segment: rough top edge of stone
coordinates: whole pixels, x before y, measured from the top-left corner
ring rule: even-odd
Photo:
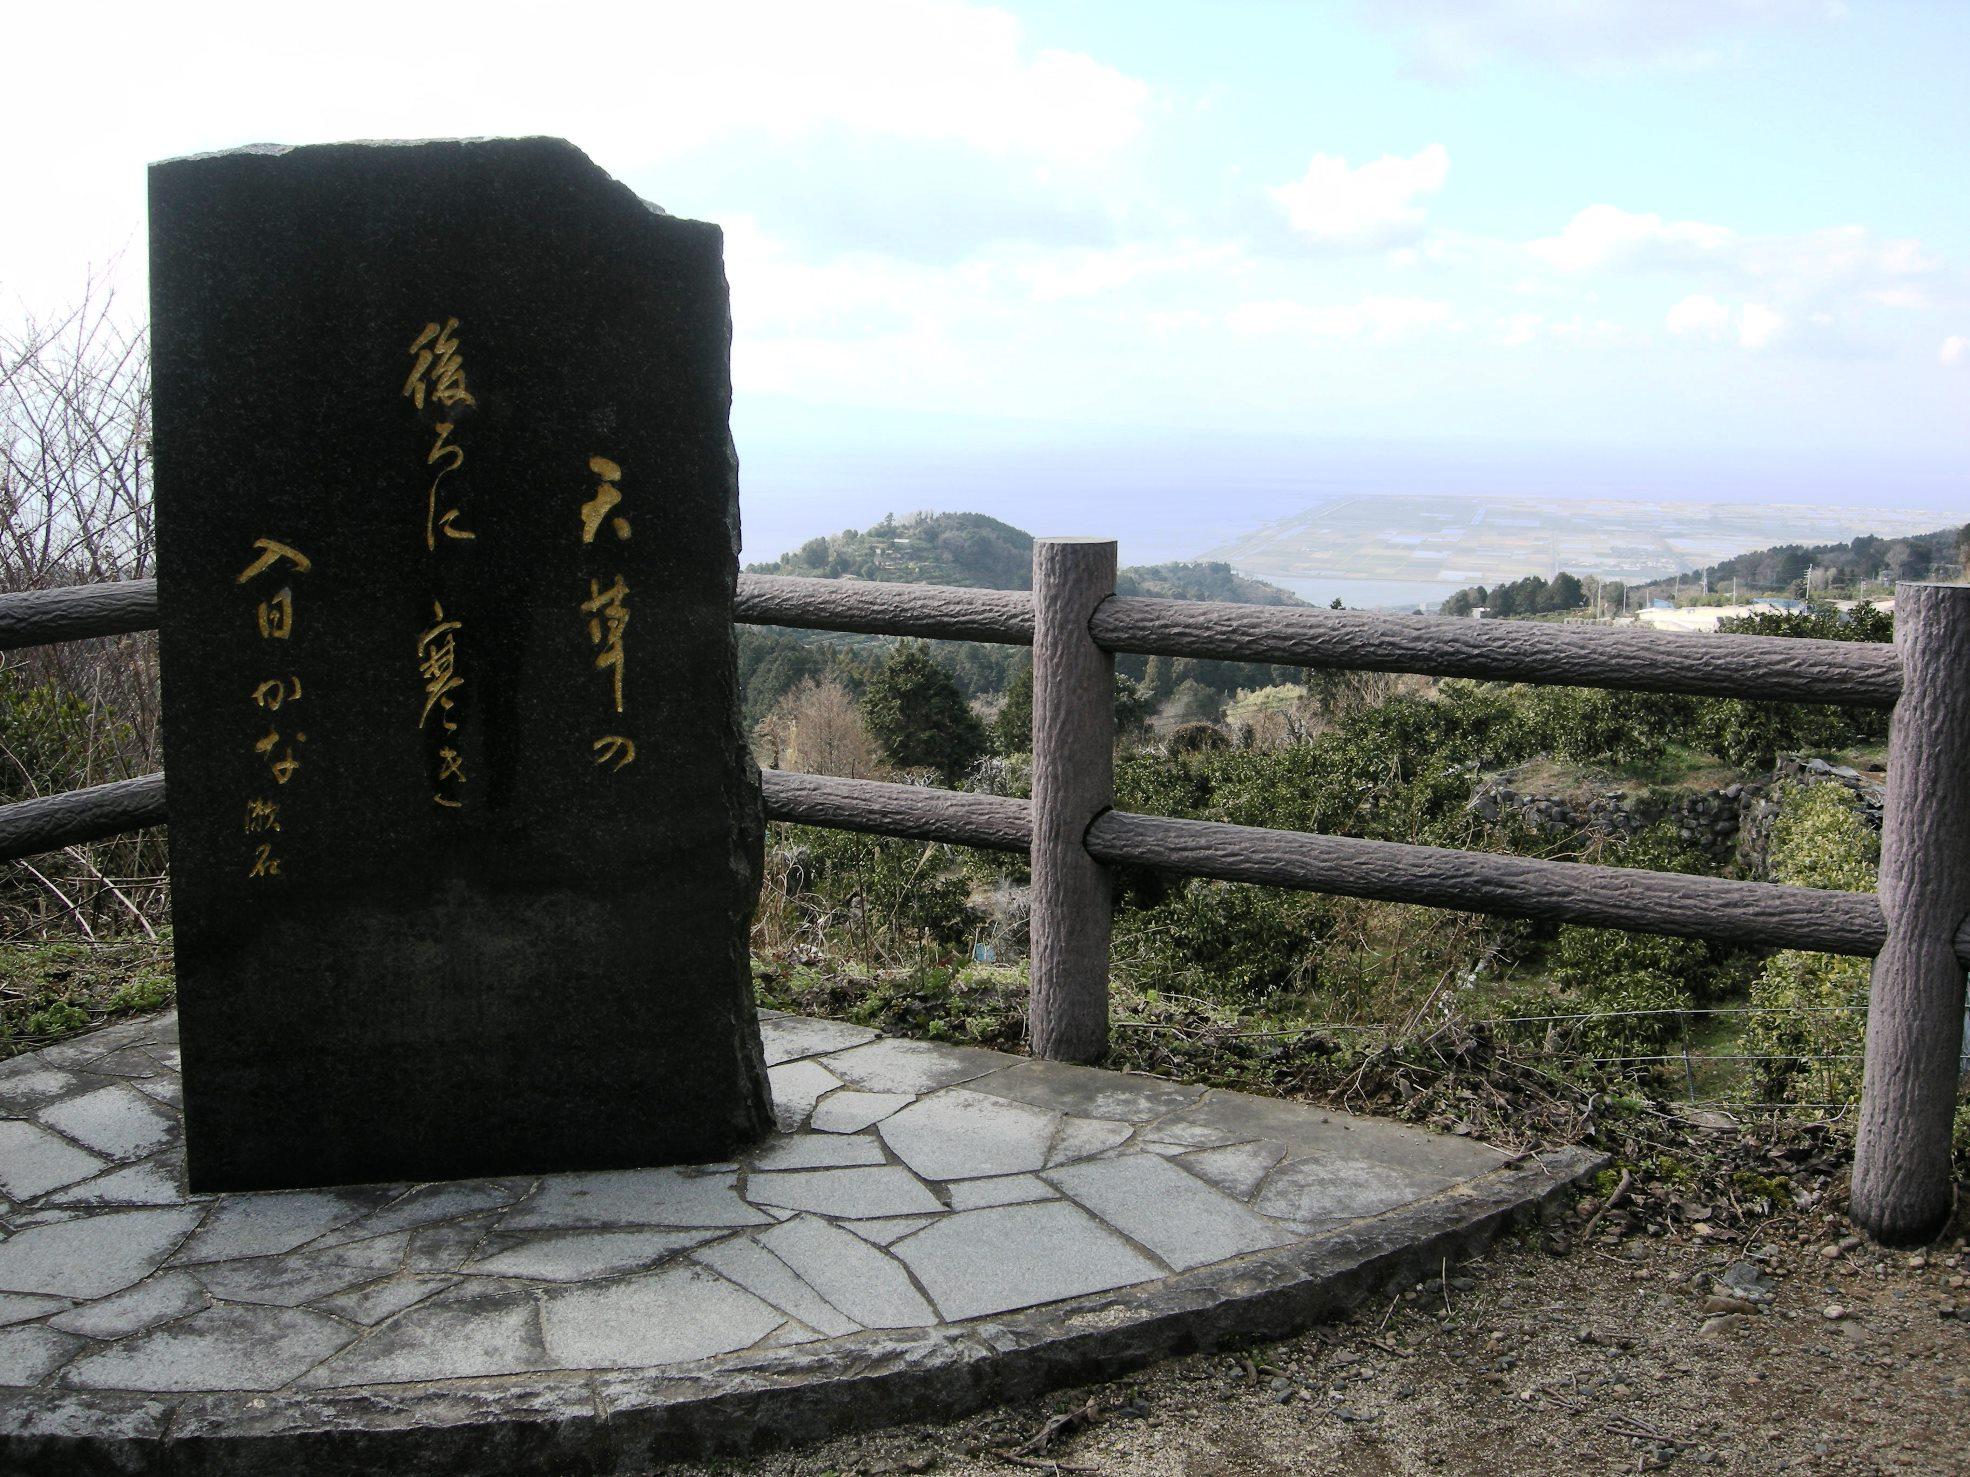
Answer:
[[[545,143],[567,150],[601,173],[608,182],[628,192],[629,187],[596,163],[585,151],[567,139],[552,135],[518,135],[514,136],[476,136],[403,139],[353,139],[297,145],[267,141],[152,160],[148,167],[152,169],[237,156],[276,156],[321,149],[346,148],[410,148],[437,145],[469,146],[480,145]],[[655,215],[671,219],[671,213],[656,202],[635,196],[639,203]]]

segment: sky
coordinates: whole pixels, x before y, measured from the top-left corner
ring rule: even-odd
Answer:
[[[114,5],[78,0],[9,19],[14,141],[0,158],[0,315],[44,314],[78,297],[92,272],[142,313],[145,162],[248,142],[547,133],[569,138],[649,200],[723,226],[733,299],[735,406],[749,559],[895,509],[977,508],[1043,533],[1121,533],[1125,559],[1194,554],[1228,533],[1334,494],[1478,491],[1970,508],[1970,214],[1955,169],[1970,132],[1970,3],[1802,0],[1075,0],[990,6],[953,0],[727,0],[720,4],[480,4],[452,13],[388,5]]]

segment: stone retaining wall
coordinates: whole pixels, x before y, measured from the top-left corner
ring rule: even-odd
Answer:
[[[1515,814],[1523,823],[1546,835],[1612,839],[1631,836],[1666,819],[1685,843],[1697,847],[1718,865],[1735,864],[1744,877],[1765,877],[1770,833],[1777,810],[1777,791],[1780,783],[1840,784],[1860,797],[1864,819],[1878,830],[1881,822],[1883,776],[1798,755],[1781,755],[1774,770],[1753,780],[1708,790],[1609,790],[1586,800],[1522,792],[1497,779],[1480,783],[1470,808],[1488,821]]]

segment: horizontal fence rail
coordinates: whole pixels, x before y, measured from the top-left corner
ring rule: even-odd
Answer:
[[[1796,638],[1694,634],[1480,621],[1113,595],[1095,611],[1089,626],[1096,643],[1110,651],[1323,668],[1360,669],[1772,700],[1892,707],[1901,691],[1901,668],[1893,645]],[[743,623],[1030,645],[1033,631],[1032,596],[1023,592],[753,575],[740,576],[736,618]]]
[[[738,580],[734,619],[740,623],[936,639],[968,640],[999,644],[1032,645],[1034,628],[1033,602],[1030,593],[959,587],[741,574]]]
[[[166,823],[165,778],[159,773],[0,806],[0,860],[9,861]]]
[[[1114,650],[1146,654],[1706,695],[1892,707],[1901,691],[1901,668],[1893,645],[1798,638],[1664,633],[1577,625],[1563,626],[1117,596],[1096,611],[1090,626],[1097,643]]]
[[[158,623],[156,582],[148,579],[84,585],[0,595],[0,651],[52,643],[155,629]]]
[[[1329,668],[1346,668],[1760,699],[1891,707],[1901,691],[1901,668],[1893,645],[1788,638],[1661,633],[1114,596],[1097,609],[1089,627],[1099,646],[1118,652]],[[1025,592],[746,574],[739,577],[734,616],[740,623],[1030,646],[1034,624],[1032,596]],[[0,596],[0,650],[155,628],[157,621],[155,581],[141,580]]]
[[[1887,930],[1875,895],[1623,868],[1111,811],[1096,819],[1087,836],[1088,850],[1100,860],[1212,878],[1499,915],[1864,957],[1878,954]]]
[[[1113,810],[1095,820],[1085,843],[1096,860],[1224,880],[1510,916],[1864,957],[1879,953],[1886,927],[1875,895],[1812,889],[1195,821]],[[761,774],[765,814],[770,820],[1016,853],[1029,851],[1033,814],[1028,801],[919,786],[767,770]],[[164,775],[156,774],[0,807],[0,860],[12,860],[167,822]],[[1970,920],[1955,939],[1956,954],[1970,967]]]
[[[769,770],[761,774],[765,813],[770,820],[1021,853],[1029,852],[1032,835],[1032,809],[1028,801],[916,786]]]

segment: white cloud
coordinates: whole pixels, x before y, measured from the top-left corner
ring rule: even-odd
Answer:
[[[1842,0],[1376,0],[1361,7],[1369,19],[1403,36],[1411,46],[1414,69],[1438,80],[1458,80],[1494,61],[1509,58],[1570,71],[1596,73],[1651,67],[1696,68],[1716,65],[1738,47],[1737,33],[1775,24],[1813,24],[1840,20],[1846,15]]]
[[[1785,316],[1770,308],[1756,303],[1745,303],[1738,314],[1738,341],[1743,348],[1754,350],[1765,348],[1785,330],[1787,322]]]
[[[1537,338],[1545,317],[1538,313],[1520,313],[1509,315],[1500,320],[1498,342],[1504,347],[1520,347],[1532,342]]]
[[[1362,339],[1379,342],[1411,336],[1425,329],[1452,324],[1453,310],[1448,302],[1413,297],[1371,296],[1350,304],[1310,305],[1287,299],[1248,302],[1232,310],[1226,321],[1235,332],[1250,336],[1281,334]]]
[[[1731,316],[1729,307],[1714,297],[1704,294],[1692,294],[1674,305],[1667,314],[1666,327],[1672,334],[1717,339],[1724,337],[1729,331]]]
[[[1657,213],[1633,213],[1608,204],[1593,204],[1579,211],[1557,236],[1535,240],[1527,246],[1532,253],[1562,271],[1577,273],[1612,266],[1682,264],[1712,258],[1733,244],[1737,236],[1727,227],[1692,221],[1667,221]]]
[[[1052,250],[1037,248],[1007,248],[1002,268],[1026,288],[1034,300],[1043,302],[1090,297],[1113,292],[1151,277],[1187,273],[1213,267],[1235,270],[1242,256],[1239,247],[1229,244],[1185,243],[1168,248],[1132,243],[1113,248]]]
[[[1938,351],[1938,360],[1944,367],[1956,367],[1965,363],[1970,357],[1970,339],[1962,335],[1951,335],[1943,340]]]
[[[1427,211],[1418,201],[1441,190],[1448,176],[1449,154],[1441,143],[1433,143],[1407,159],[1390,155],[1352,169],[1344,157],[1317,153],[1300,179],[1271,189],[1269,194],[1283,208],[1293,229],[1314,241],[1341,246],[1372,247],[1413,235],[1423,224]]]
[[[1720,343],[1730,338],[1746,350],[1760,350],[1770,345],[1783,334],[1789,323],[1786,316],[1768,305],[1745,301],[1734,310],[1725,302],[1706,294],[1692,294],[1670,307],[1665,322],[1668,332],[1678,336]]]

